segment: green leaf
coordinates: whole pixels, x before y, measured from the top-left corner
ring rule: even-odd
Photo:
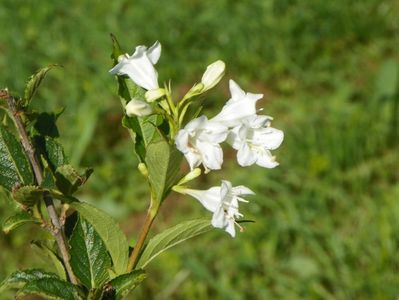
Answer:
[[[41,69],[31,76],[26,86],[24,94],[24,99],[22,105],[25,106],[29,105],[29,104],[37,90],[43,80],[48,72],[49,71],[53,68],[59,66],[57,65],[48,65],[50,66]]]
[[[137,268],[143,268],[147,266],[147,264],[157,256],[168,249],[186,240],[211,230],[212,229],[211,222],[207,219],[198,219],[196,220],[186,221],[166,230],[150,239],[147,245],[143,251],[137,265]]]
[[[149,144],[155,139],[159,140],[160,136],[157,130],[157,126],[159,126],[162,122],[162,118],[156,115],[152,115],[147,117],[129,117],[125,116],[122,120],[122,125],[131,131],[132,138],[134,142],[135,146],[135,151],[139,158],[140,162],[144,162],[146,154],[146,149]]]
[[[40,220],[30,215],[27,211],[21,211],[15,214],[16,215],[11,216],[5,220],[2,227],[3,231],[7,234],[8,233],[12,230],[21,226],[28,223],[34,223],[39,224]]]
[[[109,215],[89,204],[80,202],[74,202],[69,205],[79,212],[81,216],[87,220],[92,225],[103,241],[111,257],[116,274],[121,274],[126,273],[128,261],[128,244],[125,236],[117,224]]]
[[[52,167],[55,169],[60,166],[68,164],[68,160],[66,156],[65,155],[64,150],[61,144],[57,142],[54,138],[49,137],[45,137],[45,146],[48,159],[49,163],[51,163]]]
[[[67,280],[67,275],[63,264],[61,259],[55,252],[47,243],[46,241],[32,241],[31,244],[34,249],[38,252],[40,258],[41,257],[47,264],[49,258],[51,262],[52,262],[59,277],[63,280]],[[45,256],[42,255],[44,254]]]
[[[55,112],[39,112],[41,113],[35,112],[26,112],[26,116],[29,121],[29,128],[30,136],[40,137],[41,138],[46,136],[49,137],[56,138],[60,136],[57,126],[56,122],[59,117],[64,111],[64,109],[59,110],[61,111]]]
[[[44,165],[43,176],[43,180],[41,184],[41,187],[45,189],[56,189],[55,178],[52,171],[51,171],[49,166],[47,164],[45,167]],[[44,162],[45,165],[48,162]]]
[[[23,287],[26,283],[39,279],[51,278],[56,279],[59,277],[56,274],[48,272],[38,269],[28,269],[30,270],[17,271],[8,276],[0,285],[0,292],[5,289],[15,288],[19,288]]]
[[[171,146],[166,140],[159,140],[161,141],[150,143],[147,148],[146,161],[149,176],[149,180],[152,188],[153,195],[153,199],[158,203],[162,202],[165,197],[169,192],[171,187],[175,184],[180,167],[182,155],[174,146]]]
[[[11,132],[10,132],[2,125],[0,125],[0,185],[10,191],[16,186],[21,185],[28,185],[34,183],[34,178],[30,164],[21,145]]]
[[[19,290],[17,294],[17,298],[28,295],[36,295],[42,297],[46,299],[61,300],[78,300],[82,299],[79,295],[79,291],[77,287],[70,283],[56,278],[42,278],[44,279],[39,279],[26,283],[24,287]]]
[[[59,190],[65,195],[69,196],[76,192],[79,187],[85,183],[92,173],[93,169],[87,168],[83,174],[79,174],[71,165],[62,165],[56,169],[55,174],[56,184]]]
[[[29,207],[33,206],[41,200],[43,195],[44,189],[38,186],[28,185],[27,186],[23,186],[16,188],[13,189],[12,194],[13,199],[19,203],[25,206],[29,206]]]
[[[140,269],[141,270],[136,270],[130,273],[124,274],[119,276],[115,278],[106,285],[106,291],[104,296],[108,296],[107,300],[108,299],[113,299],[117,300],[122,299],[127,296],[130,292],[142,282],[146,277],[145,271]]]
[[[71,258],[70,262],[74,273],[79,279],[88,289],[100,287],[107,281],[109,280],[108,270],[111,266],[111,261],[104,243],[92,225],[80,217],[75,227],[70,240],[71,251],[70,252]]]

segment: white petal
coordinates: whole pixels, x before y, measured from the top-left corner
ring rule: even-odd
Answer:
[[[257,159],[256,155],[249,147],[247,143],[243,143],[241,148],[238,150],[237,155],[237,160],[240,165],[244,167],[247,166],[249,166],[255,163]]]
[[[219,144],[213,144],[205,142],[198,141],[197,144],[198,149],[202,155],[202,157],[203,163],[205,167],[212,170],[216,170],[220,169],[223,162],[223,152]]]
[[[175,144],[177,149],[183,153],[189,152],[188,151],[188,141],[189,135],[187,130],[183,129],[180,129],[175,138]]]
[[[225,229],[226,232],[228,233],[234,238],[236,234],[235,228],[235,224],[233,220],[229,220],[227,225]]]
[[[220,187],[213,187],[209,189],[204,191],[200,190],[196,190],[188,189],[184,192],[189,195],[190,195],[200,201],[203,206],[208,210],[212,212],[214,212],[218,210],[221,206],[220,193]]]
[[[256,114],[256,103],[261,97],[256,98],[246,97],[236,101],[230,100],[225,104],[220,113],[210,120],[212,121],[219,122],[229,127],[233,127],[239,125],[243,119]]]
[[[240,100],[240,99],[245,97],[246,93],[242,90],[236,82],[231,79],[229,81],[229,87],[231,95],[233,101]]]
[[[266,127],[268,128],[263,128],[255,131],[251,142],[256,145],[261,145],[269,150],[273,150],[278,148],[281,144],[284,138],[284,135],[283,131],[270,127]]]
[[[190,167],[190,170],[192,170],[199,166],[202,162],[202,158],[200,154],[191,151],[187,151],[189,152],[184,153],[184,155]]]
[[[240,149],[243,143],[245,143],[245,137],[247,136],[242,137],[240,133],[242,131],[241,129],[242,125],[240,125],[235,127],[231,130],[230,130],[227,138],[226,141],[236,150]]]
[[[270,151],[269,151],[265,149],[265,150],[259,153],[258,154],[258,160],[257,158],[256,164],[262,167],[269,168],[273,168],[279,165],[275,160],[275,158],[271,155]]]
[[[214,213],[212,218],[212,222],[211,222],[213,227],[220,228],[224,228],[225,224],[225,216],[224,211],[222,207],[219,207]]]
[[[252,190],[247,187],[241,185],[239,186],[233,187],[232,190],[235,195],[244,195],[242,196],[251,195],[255,195],[255,194]]]
[[[202,129],[207,122],[208,120],[206,116],[203,115],[199,117],[192,120],[188,123],[186,124],[185,129],[189,131],[194,131],[200,129]]]
[[[160,57],[161,53],[161,44],[158,42],[160,41],[157,41],[148,49],[147,54],[149,58],[153,65],[155,65],[158,61]]]
[[[202,128],[204,128],[204,132],[202,133],[200,138],[201,140],[205,140],[211,143],[220,143],[226,140],[228,133],[228,128],[220,123],[208,121],[206,125]]]

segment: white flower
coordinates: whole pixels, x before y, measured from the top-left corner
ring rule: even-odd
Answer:
[[[205,171],[220,169],[223,162],[223,153],[219,144],[225,140],[228,132],[226,127],[224,125],[208,121],[207,116],[202,116],[192,120],[182,129],[176,134],[175,142],[177,149],[183,153],[189,164],[191,169],[192,170],[197,167],[202,163],[205,167]]]
[[[150,115],[152,112],[152,107],[147,103],[143,101],[136,99],[132,98],[127,104],[125,108],[126,112],[126,115],[130,117],[135,116],[141,116],[139,117]]]
[[[161,45],[158,41],[153,44],[148,50],[147,47],[141,45],[136,47],[134,54],[130,57],[127,53],[125,56],[121,56],[117,65],[112,68],[109,72],[112,74],[122,75],[126,75],[138,85],[143,88],[147,90],[154,90],[159,88],[158,81],[158,74],[154,67],[159,59],[161,52]]]
[[[256,102],[263,97],[263,94],[257,94],[247,93],[242,90],[233,80],[230,80],[229,83],[231,98],[224,106],[221,112],[210,120],[215,122],[219,122],[229,127],[233,127],[239,125],[243,119],[256,114]]]
[[[202,92],[204,92],[212,88],[220,81],[224,74],[225,70],[225,64],[223,61],[219,60],[215,62],[208,66],[205,72],[202,77],[201,82],[203,85]]]
[[[255,193],[245,186],[232,187],[232,184],[228,181],[223,180],[221,186],[211,188],[207,190],[196,190],[183,188],[178,189],[175,191],[190,195],[200,201],[205,208],[213,213],[212,221],[212,225],[217,228],[222,228],[233,237],[235,237],[235,225],[237,225],[241,228],[235,220],[243,216],[239,211],[239,202],[249,202],[240,197],[242,196],[253,195]]]
[[[275,160],[270,151],[280,147],[284,137],[283,131],[270,127],[270,122],[271,118],[267,116],[261,116],[255,115],[243,120],[242,124],[238,125],[230,131],[227,141],[234,149],[238,150],[237,155],[238,163],[242,166],[248,166],[255,163],[260,166],[268,168],[275,168],[278,164]]]

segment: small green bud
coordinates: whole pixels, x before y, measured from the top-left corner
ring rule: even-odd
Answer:
[[[143,163],[139,163],[138,168],[138,169],[143,176],[147,178],[148,176],[148,170],[145,164]]]
[[[166,93],[165,89],[161,88],[157,88],[159,89],[149,90],[145,93],[145,97],[148,102],[152,102],[164,96]]]
[[[178,183],[178,185],[182,185],[196,178],[201,175],[201,169],[199,168],[195,168],[181,179]]]

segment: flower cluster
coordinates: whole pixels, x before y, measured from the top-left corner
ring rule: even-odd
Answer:
[[[282,131],[271,127],[272,117],[257,114],[261,109],[256,109],[256,103],[264,96],[260,94],[247,93],[233,80],[228,81],[231,97],[217,115],[209,119],[204,115],[188,121],[184,127],[184,116],[194,97],[203,93],[214,87],[223,77],[225,69],[225,63],[219,60],[209,65],[203,75],[200,83],[194,85],[177,104],[171,98],[168,87],[160,88],[158,82],[158,74],[154,66],[158,62],[161,52],[161,44],[157,42],[149,48],[142,46],[137,46],[133,55],[121,55],[116,66],[109,71],[113,74],[126,75],[137,85],[146,90],[145,101],[141,99],[131,99],[126,105],[125,109],[128,116],[136,116],[141,117],[156,113],[155,102],[160,107],[169,123],[171,133],[170,138],[174,143],[177,149],[182,152],[188,163],[192,172],[198,174],[198,167],[202,165],[206,173],[212,170],[220,170],[223,163],[223,151],[220,143],[226,142],[237,151],[237,163],[243,167],[255,164],[267,168],[275,168],[278,164],[270,151],[279,147],[285,137]],[[232,187],[231,182],[223,180],[220,187],[213,187],[204,191],[190,189],[182,185],[182,181],[174,187],[175,191],[190,195],[199,200],[204,207],[213,213],[212,223],[214,227],[225,229],[230,235],[235,236],[236,219],[243,217],[239,212],[239,202],[246,202],[241,196],[254,194],[251,190],[243,186]]]

